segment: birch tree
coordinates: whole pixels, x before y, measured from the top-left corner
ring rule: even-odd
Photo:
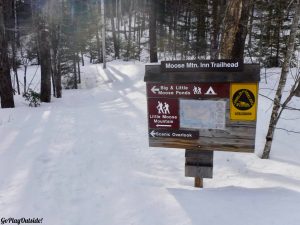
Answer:
[[[273,108],[269,125],[268,132],[266,137],[266,141],[262,157],[264,159],[269,159],[272,144],[275,130],[281,114],[284,107],[288,102],[291,98],[291,94],[288,99],[282,105],[281,103],[283,91],[286,83],[287,77],[289,70],[290,64],[294,50],[296,36],[298,28],[298,26],[300,15],[300,4],[299,0],[298,1],[295,5],[295,11],[293,20],[290,32],[290,35],[286,53],[283,64],[280,78],[275,97],[274,102]]]

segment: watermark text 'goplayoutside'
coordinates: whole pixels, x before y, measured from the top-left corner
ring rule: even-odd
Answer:
[[[19,224],[17,225],[24,224],[39,224],[43,223],[43,218],[23,218],[25,217],[17,219],[15,218],[3,218],[5,217],[1,218],[1,225],[8,224]]]

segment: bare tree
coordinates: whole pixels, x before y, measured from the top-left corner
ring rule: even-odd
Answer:
[[[266,141],[262,157],[264,159],[268,159],[270,154],[274,133],[281,114],[287,104],[295,94],[295,90],[296,84],[293,86],[289,96],[282,105],[281,102],[282,96],[286,81],[289,70],[291,60],[294,50],[296,34],[297,34],[298,26],[300,15],[300,4],[298,0],[298,3],[295,3],[296,7],[295,8],[295,12],[290,32],[290,35],[286,53],[283,64],[280,78],[275,97],[274,104],[269,125],[268,134],[267,132]],[[298,81],[299,83],[299,78]]]

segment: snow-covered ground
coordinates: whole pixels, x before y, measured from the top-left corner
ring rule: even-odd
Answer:
[[[299,149],[300,135],[281,130],[277,130],[270,161],[260,159],[271,111],[271,101],[261,96],[259,98],[257,141],[255,154],[216,152],[214,162],[214,178],[205,180],[205,189],[194,189],[193,179],[184,177],[184,150],[148,148],[145,87],[143,80],[145,65],[137,62],[127,62],[115,61],[108,64],[107,70],[103,71],[100,65],[87,65],[83,70],[81,90],[64,90],[62,99],[55,99],[49,104],[43,104],[37,108],[29,108],[21,98],[16,97],[16,109],[0,109],[0,218],[43,218],[43,224],[52,225],[85,225],[89,224],[110,225],[188,225],[192,224],[213,225],[298,225],[300,221],[300,153]],[[260,93],[272,97],[278,76],[278,69],[268,70],[267,81],[263,78],[260,84]],[[298,111],[286,111],[278,126],[282,128],[297,131],[300,117]],[[300,108],[299,99],[294,99],[292,105]],[[287,87],[293,81],[290,77]],[[34,66],[28,71],[35,71]]]

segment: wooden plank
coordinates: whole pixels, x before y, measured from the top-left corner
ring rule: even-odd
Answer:
[[[250,145],[255,143],[255,139],[253,137],[252,139],[240,137],[236,138],[216,137],[213,138],[209,137],[201,137],[201,135],[198,144],[199,142],[199,145],[207,144],[222,145],[240,145],[238,144],[245,145]]]
[[[222,151],[243,152],[249,152],[253,153],[255,148],[255,143],[254,139],[251,143],[246,144],[242,143],[226,143],[228,144],[220,143],[216,143],[212,140],[211,143],[206,143],[199,141],[200,143],[193,141],[186,141],[178,139],[154,139],[150,138],[149,142],[149,146],[152,147],[176,148],[179,149],[191,149],[209,151]]]
[[[188,177],[193,177],[208,178],[212,178],[213,176],[213,167],[195,166],[185,165],[185,176]]]
[[[260,82],[260,69],[259,64],[244,64],[244,70],[240,72],[225,72],[227,73],[221,72],[162,72],[160,66],[161,65],[146,65],[146,68],[144,80],[146,82],[171,83],[181,83],[179,82],[191,83],[196,81],[199,82]]]
[[[190,156],[186,157],[185,158],[185,164],[188,165],[199,166],[203,166],[212,167],[213,165],[213,155],[208,157],[204,157],[203,155],[199,154],[197,156],[195,153],[193,157]],[[212,151],[208,151],[206,152],[213,153],[213,151]]]
[[[186,162],[185,160],[186,165],[204,166],[207,166],[212,167],[213,165],[213,151],[201,151],[186,149],[185,156]]]
[[[194,158],[198,157],[206,159],[208,161],[212,159],[213,157],[213,152],[207,151],[199,151],[192,149],[186,149],[185,153],[185,157],[196,157]]]
[[[177,148],[188,149],[207,150],[214,151],[212,150],[223,151],[232,151],[239,152],[237,151],[246,152],[254,152],[255,144],[255,127],[248,127],[248,125],[244,127],[237,123],[232,123],[232,126],[227,128],[226,130],[212,130],[214,129],[206,130],[200,130],[199,139],[189,140],[180,139],[176,138],[171,139],[169,138],[149,138],[149,143],[150,147],[162,147]]]
[[[254,152],[255,145],[256,125],[256,121],[231,121],[229,118],[229,100],[225,99],[226,103],[225,130],[219,129],[199,129],[199,138],[192,140],[184,140],[175,138],[171,141],[170,138],[159,137],[161,138],[149,138],[149,147],[165,147],[174,148],[191,149],[204,150],[215,151],[213,150],[220,151],[249,152]]]
[[[190,139],[184,138],[178,138],[155,135],[151,129],[149,129],[149,134],[154,134],[149,136],[149,147],[164,147],[171,148],[192,149],[210,151],[222,151],[245,152],[254,152],[255,146],[256,121],[236,121],[230,120],[230,99],[221,97],[217,97],[213,100],[220,101],[226,101],[225,108],[225,129],[196,129],[196,127],[189,128],[185,125],[181,124],[180,119],[180,114],[176,115],[178,120],[172,122],[181,130],[199,130],[199,138],[195,137]],[[169,99],[181,101],[177,97],[175,98],[171,98]],[[179,106],[175,107],[175,111],[179,111]],[[252,65],[246,65],[245,69],[249,66],[254,66]],[[148,102],[149,101],[154,98],[148,98]],[[157,103],[152,107],[156,108]],[[177,83],[182,85],[182,81]],[[150,86],[153,88],[154,86]],[[158,88],[158,86],[154,87]],[[202,100],[206,100],[205,98]]]
[[[254,139],[255,137],[255,133],[256,129],[247,127],[246,128],[242,127],[227,127],[227,129],[225,130],[211,130],[213,129],[207,130],[200,130],[199,135],[200,139],[201,137],[214,138],[226,138],[233,139],[237,138],[248,139]]]
[[[186,165],[201,166],[206,166],[208,167],[213,166],[213,162],[212,161],[214,160],[209,161],[211,162],[203,160],[202,158],[196,157],[187,157],[184,159],[186,159],[185,161]]]
[[[230,83],[207,83],[209,82],[201,83],[197,82],[189,83],[176,83],[172,84],[152,83],[148,82],[146,85],[147,91],[147,98],[180,98],[197,99],[201,98],[206,99],[213,99],[215,100],[220,98],[229,99],[230,95]],[[208,91],[211,89],[213,89],[216,94],[211,96]],[[198,88],[196,92],[195,87]]]

